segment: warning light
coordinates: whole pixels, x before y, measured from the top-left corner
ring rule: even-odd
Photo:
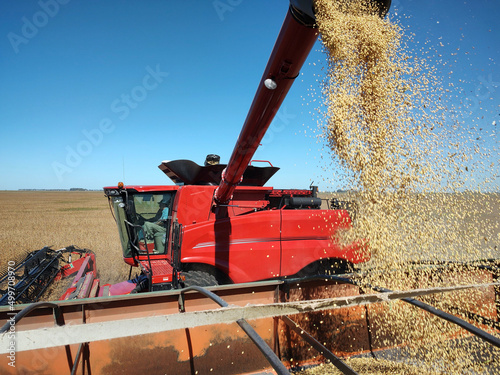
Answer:
[[[118,185],[118,189],[123,189],[124,187],[124,183],[123,182],[119,182]]]

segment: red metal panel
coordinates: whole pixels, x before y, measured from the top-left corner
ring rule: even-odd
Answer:
[[[280,214],[279,210],[257,212],[247,215],[221,219],[205,223],[185,226],[181,254],[182,262],[191,263],[203,263],[215,265],[228,274],[233,281],[239,283],[265,279],[280,276]]]
[[[55,279],[56,281],[70,276],[78,272],[84,263],[86,267],[88,262],[88,257],[85,256],[78,259],[77,259],[66,265],[62,266],[58,274]]]
[[[260,210],[269,205],[269,200],[266,199],[266,195],[272,191],[272,188],[263,187],[247,187],[243,188],[239,186],[235,191],[233,198],[229,203],[230,207],[228,211],[228,216],[235,216],[243,214],[252,212],[256,210]],[[215,215],[213,212],[210,216],[211,219],[215,219]]]
[[[175,196],[173,208],[173,220],[177,219],[183,225],[191,224],[208,220],[209,215],[212,202],[212,198],[215,186],[184,185]]]
[[[159,283],[163,283],[172,282],[173,268],[167,260],[157,259],[159,260],[151,260],[151,267],[153,270],[153,276],[152,280],[153,284]],[[145,260],[146,261],[141,261],[141,265],[147,270],[149,270],[149,261]]]
[[[282,214],[282,231],[281,235],[282,245],[282,274],[287,275],[294,274],[309,264],[317,260],[329,258],[344,259],[352,263],[357,263],[368,260],[356,245],[341,247],[334,239],[335,232],[341,229],[347,229],[350,225],[350,219],[348,213],[344,210],[281,210]]]

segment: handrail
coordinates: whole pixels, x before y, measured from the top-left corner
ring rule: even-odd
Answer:
[[[451,314],[447,313],[421,301],[417,300],[414,298],[405,297],[400,299],[434,315],[457,325],[494,346],[500,347],[500,339],[473,325]],[[307,278],[308,280],[317,279],[321,279],[323,280],[328,279],[362,287],[366,287],[382,293],[389,293],[394,291],[381,287],[373,286],[369,284],[362,284],[359,282],[345,277],[341,277],[334,275],[316,275]],[[290,278],[287,282],[294,282]]]
[[[279,375],[288,375],[291,374],[274,352],[249,324],[245,319],[238,319],[236,322],[245,332],[258,348],[274,369]],[[214,293],[204,288],[197,286],[193,286],[182,289],[179,295],[179,300],[180,312],[185,312],[183,294],[188,291],[196,291],[211,299],[222,307],[227,307],[230,305],[225,301]]]
[[[147,259],[149,266],[149,283],[148,288],[150,289],[152,288],[153,272],[153,268],[152,268],[150,256],[145,232],[143,226],[131,223],[129,221],[125,220],[123,221],[129,226],[133,228],[140,228],[139,233],[142,231],[144,239],[145,252],[146,252]],[[136,262],[140,264],[139,256],[139,247],[134,244],[130,238],[130,234],[129,237],[129,241],[134,248],[136,249],[137,253],[137,258]],[[138,238],[139,237],[135,235],[134,231],[134,236]]]
[[[270,161],[266,160],[254,160],[256,159],[252,160],[249,163],[249,165],[252,165],[253,162],[256,162],[267,163],[272,167],[274,167]]]

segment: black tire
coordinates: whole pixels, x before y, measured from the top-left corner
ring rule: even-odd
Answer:
[[[320,260],[310,264],[302,269],[297,275],[299,277],[303,277],[325,275],[333,275],[342,274],[348,272],[352,272],[352,266],[347,262],[343,260],[326,259],[324,260]]]
[[[208,286],[215,286],[219,285],[219,284],[215,276],[207,272],[191,270],[192,271],[181,272],[185,279],[183,283],[184,287],[195,286],[205,287]]]

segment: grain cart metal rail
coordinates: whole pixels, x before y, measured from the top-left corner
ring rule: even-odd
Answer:
[[[477,300],[478,305],[495,306],[495,289],[499,284],[492,271],[498,268],[498,263],[492,263],[491,270],[480,270],[475,279],[476,284],[365,294],[355,285],[357,274],[326,275],[305,280],[270,281],[205,288],[196,287],[183,289],[117,296],[61,301],[36,305],[16,305],[12,312],[6,307],[0,308],[0,319],[7,322],[0,333],[0,354],[9,355],[10,327],[15,326],[15,360],[28,373],[92,373],[103,374],[126,373],[133,367],[152,374],[166,373],[185,374],[212,372],[223,374],[250,373],[275,370],[279,373],[286,373],[276,358],[287,368],[330,360],[345,373],[352,373],[341,358],[367,353],[380,357],[388,350],[393,352],[404,348],[404,341],[393,347],[387,347],[387,332],[392,332],[398,341],[398,322],[386,321],[383,326],[369,325],[384,313],[391,301],[414,299],[437,293],[441,294],[467,290],[471,288],[484,290],[482,299]],[[492,349],[500,345],[491,326],[476,322],[473,334],[487,339]],[[316,330],[313,324],[319,313],[328,329]],[[460,337],[465,343],[473,337],[466,324]],[[16,373],[5,361],[0,363],[1,373]],[[439,316],[447,313],[434,309]],[[484,317],[498,321],[498,316]]]

